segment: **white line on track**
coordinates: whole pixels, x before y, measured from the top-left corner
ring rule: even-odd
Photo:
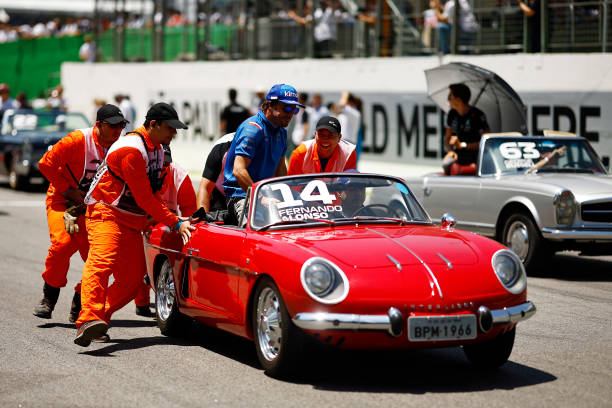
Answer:
[[[20,201],[14,200],[16,201],[0,201],[0,207],[43,207],[45,206],[45,202],[40,200],[34,201]]]

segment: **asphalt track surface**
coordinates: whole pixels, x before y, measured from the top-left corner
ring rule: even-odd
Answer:
[[[295,380],[281,381],[267,377],[258,366],[253,343],[196,323],[183,339],[161,336],[153,319],[135,316],[133,303],[116,313],[110,330],[111,342],[82,348],[73,344],[75,328],[67,319],[73,285],[80,279],[83,263],[77,255],[73,258],[68,277],[68,287],[63,289],[52,320],[35,318],[31,311],[42,295],[41,273],[49,242],[44,207],[44,191],[14,192],[0,182],[0,302],[2,313],[0,336],[0,407],[243,407],[294,407],[323,406],[346,407],[477,407],[612,407],[612,257],[579,257],[574,253],[559,254],[552,259],[548,268],[529,278],[529,297],[539,309],[534,317],[518,326],[514,350],[508,363],[495,373],[479,372],[468,363],[459,348],[397,352],[320,352]]]

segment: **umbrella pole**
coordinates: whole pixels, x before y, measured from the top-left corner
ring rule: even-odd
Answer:
[[[490,79],[487,79],[484,85],[481,89],[476,98],[472,104],[472,106],[476,106],[477,103],[479,99],[488,85],[489,85],[490,81]]]

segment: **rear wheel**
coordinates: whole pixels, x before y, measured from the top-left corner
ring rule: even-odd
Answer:
[[[302,347],[298,330],[292,322],[279,291],[273,280],[264,276],[257,286],[254,299],[252,320],[257,356],[266,374],[275,377],[283,377],[289,375],[295,367]]]
[[[507,362],[512,351],[515,337],[516,327],[508,331],[503,333],[492,339],[487,342],[467,345],[463,346],[464,353],[469,361],[477,367],[485,369],[495,369]]]
[[[501,242],[518,255],[521,260],[527,269],[536,265],[541,258],[545,257],[548,252],[546,249],[546,245],[541,236],[539,231],[531,217],[523,213],[516,213],[506,219],[502,233],[502,238]]]
[[[180,312],[176,298],[176,291],[172,268],[167,258],[161,265],[156,284],[155,299],[157,324],[162,334],[168,336],[176,336],[181,334],[190,326],[191,319]]]

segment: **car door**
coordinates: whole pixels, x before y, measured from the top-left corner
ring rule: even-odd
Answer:
[[[203,307],[204,313],[210,317],[229,317],[237,320],[241,314],[238,299],[239,266],[243,257],[244,244],[246,233],[243,228],[204,223],[198,226],[187,246],[187,253],[191,258],[189,265],[189,297]]]
[[[443,214],[449,212],[453,214],[457,221],[457,227],[477,232],[479,225],[479,201],[480,197],[481,181],[478,176],[454,176],[432,175],[423,177],[422,196],[422,203],[434,222],[439,223]]]

